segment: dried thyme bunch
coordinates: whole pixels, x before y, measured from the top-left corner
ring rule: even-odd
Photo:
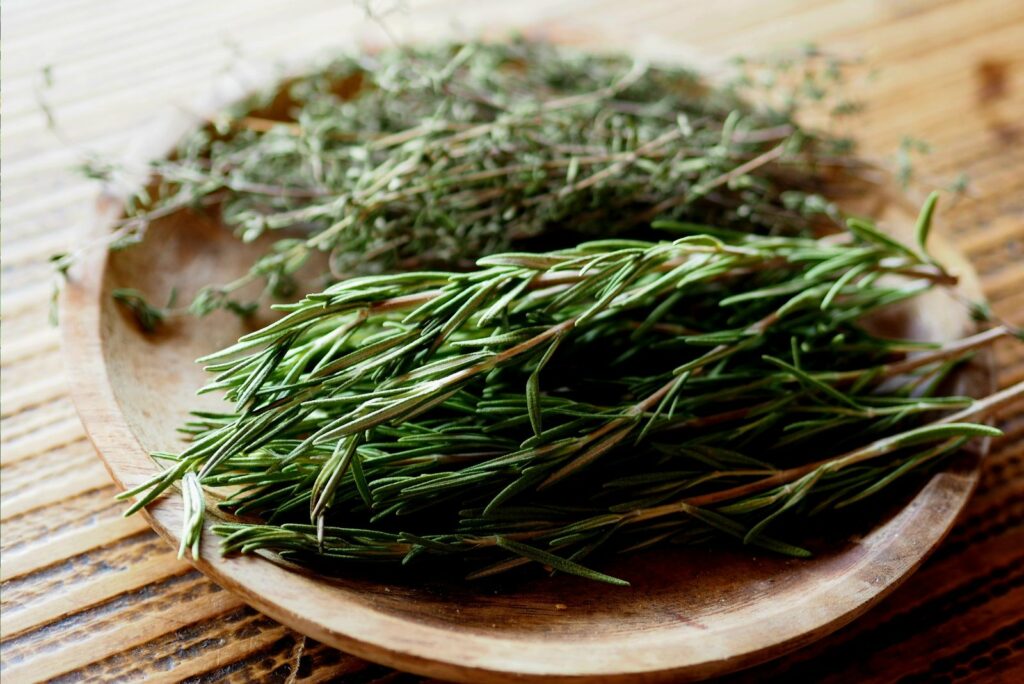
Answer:
[[[973,421],[1024,390],[1020,386],[980,402],[939,393],[942,379],[974,349],[1009,332],[1001,327],[943,347],[877,338],[864,325],[871,315],[953,279],[923,252],[935,198],[922,211],[917,247],[904,246],[865,221],[851,219],[847,232],[827,238],[759,236],[723,228],[664,221],[658,227],[685,234],[670,241],[602,240],[544,253],[508,253],[483,258],[468,272],[422,271],[350,279],[284,307],[285,317],[204,360],[217,376],[206,391],[224,391],[236,407],[230,414],[200,414],[188,427],[193,443],[180,454],[161,454],[169,469],[125,496],[138,496],[133,512],[181,480],[187,510],[182,546],[197,552],[204,514],[204,487],[227,488],[217,506],[242,518],[215,526],[227,551],[266,551],[332,571],[347,561],[409,561],[420,556],[466,560],[477,578],[531,561],[601,581],[623,582],[581,565],[597,549],[630,550],[664,542],[697,543],[721,533],[782,553],[808,553],[768,533],[820,512],[856,504],[910,472],[929,469],[974,437],[1000,433]]]
[[[150,221],[188,207],[217,212],[223,223],[248,242],[268,232],[289,230],[243,279],[204,288],[190,309],[201,314],[223,305],[245,314],[254,303],[238,299],[238,290],[251,281],[263,282],[270,293],[291,294],[294,273],[317,251],[329,253],[328,282],[359,273],[416,268],[467,268],[477,258],[544,235],[546,248],[570,245],[589,236],[609,237],[644,228],[655,218],[679,219],[770,234],[805,234],[814,223],[833,223],[839,212],[821,197],[828,178],[857,165],[845,155],[846,143],[806,130],[795,122],[795,102],[757,107],[745,103],[731,87],[710,87],[684,68],[646,65],[623,57],[583,55],[539,43],[519,42],[405,49],[339,59],[272,92],[241,102],[183,140],[173,158],[153,163],[155,187],[134,198],[116,236],[120,246],[140,238]],[[136,309],[151,313],[144,300],[132,299]],[[820,97],[821,86],[809,82],[811,96]]]

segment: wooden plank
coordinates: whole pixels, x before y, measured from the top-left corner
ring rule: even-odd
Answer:
[[[76,497],[64,498],[51,508],[39,510],[39,515],[18,516],[0,522],[0,535],[4,540],[3,547],[4,553],[15,553],[33,544],[46,542],[50,537],[70,528],[95,524],[109,518],[120,517],[127,504],[115,500],[116,486],[111,482],[106,488],[85,493]]]
[[[65,621],[9,639],[0,660],[5,665],[4,676],[12,681],[39,681],[51,678],[128,649],[165,634],[170,629],[177,629],[235,609],[242,605],[240,600],[194,575],[172,577],[152,586],[146,597],[134,603],[129,610],[110,612],[110,603],[80,612]],[[31,658],[38,645],[44,645],[40,652],[50,654],[45,658]],[[121,629],[124,621],[135,622],[131,630]],[[131,599],[134,593],[128,592],[122,596]],[[48,638],[55,632],[60,633],[52,639]],[[141,613],[146,619],[137,619]]]
[[[31,385],[7,392],[3,398],[0,416],[6,417],[64,395],[66,391],[65,386],[65,380],[61,374],[56,374],[44,378]]]
[[[0,306],[5,318],[36,311],[41,307],[47,306],[53,291],[52,283],[37,284],[29,288],[25,288],[16,293],[4,291]]]
[[[5,520],[14,516],[19,516],[59,502],[64,499],[84,493],[109,487],[110,479],[102,464],[95,460],[77,472],[66,474],[55,481],[40,487],[9,496],[5,495],[0,519]]]
[[[86,473],[97,464],[95,452],[85,440],[78,440],[33,454],[31,458],[25,458],[5,465],[3,472],[4,479],[0,486],[0,490],[8,497],[18,497],[51,488],[57,488],[80,472]],[[17,515],[20,513],[9,513],[6,515]]]
[[[0,356],[0,367],[5,367],[39,354],[56,351],[59,346],[59,336],[56,329],[42,329],[27,337],[11,342],[3,348],[3,352]]]
[[[47,424],[47,429],[25,437],[13,439],[5,444],[3,452],[0,456],[0,465],[9,465],[32,457],[41,453],[80,441],[84,441],[86,437],[83,429],[76,415],[65,416],[59,422]]]
[[[172,550],[166,542],[149,530],[145,530],[119,540],[112,540],[104,545],[74,556],[62,559],[58,562],[29,574],[6,581],[0,605],[5,615],[14,614],[36,606],[71,589],[88,585],[129,569],[135,565],[153,557],[163,558],[168,568],[177,571],[178,565]]]
[[[111,543],[149,529],[144,519],[139,516],[125,518],[118,516],[89,528],[72,530],[62,535],[56,535],[41,545],[36,545],[18,553],[8,553],[0,562],[0,581],[6,581],[38,570],[65,559],[70,558],[102,545]]]
[[[191,565],[175,558],[169,549],[166,554],[152,555],[117,572],[105,574],[98,579],[71,586],[62,591],[51,593],[22,610],[14,611],[7,609],[4,619],[4,634],[7,639],[29,630],[38,628],[129,592],[135,591],[145,586],[191,570]],[[104,542],[109,544],[117,539],[116,534]]]
[[[58,399],[40,410],[28,411],[3,419],[0,423],[0,428],[5,438],[5,444],[30,436],[35,432],[46,429],[63,421],[78,417],[70,401]],[[0,465],[3,465],[3,454],[0,454]]]

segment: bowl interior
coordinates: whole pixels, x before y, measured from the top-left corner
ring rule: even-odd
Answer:
[[[973,487],[977,474],[972,460],[963,460],[864,515],[829,542],[814,543],[815,557],[798,561],[751,549],[669,548],[613,559],[601,567],[631,581],[631,588],[616,588],[566,576],[547,577],[536,571],[494,583],[465,583],[460,576],[411,578],[359,571],[328,579],[285,569],[260,558],[219,558],[213,533],[205,534],[201,569],[272,616],[312,636],[377,661],[426,674],[470,681],[520,680],[524,677],[607,680],[643,673],[650,677],[700,677],[749,665],[799,646],[848,622],[896,586],[946,533]],[[190,301],[197,284],[227,281],[243,272],[265,245],[242,245],[208,216],[182,212],[154,223],[140,246],[99,256],[67,292],[65,323],[77,388],[76,396],[85,424],[116,480],[129,487],[158,470],[147,452],[174,449],[183,444],[177,430],[192,409],[219,405],[216,396],[196,398],[195,391],[208,379],[193,359],[231,342],[252,326],[223,311],[201,319],[186,317],[147,335],[109,294],[117,287],[137,288],[159,303],[176,289],[180,301]],[[946,340],[969,331],[973,324],[946,294],[922,299],[884,324],[893,335]],[[150,509],[154,528],[176,542],[181,515],[180,498],[172,493]],[[978,392],[992,379],[983,363],[958,375],[959,392]],[[955,265],[971,288],[970,269],[946,253]],[[110,210],[97,230],[109,231]]]

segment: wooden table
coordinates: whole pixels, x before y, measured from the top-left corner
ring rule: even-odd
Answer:
[[[96,188],[71,169],[93,154],[116,156],[141,127],[167,106],[186,106],[235,61],[302,55],[345,40],[381,34],[343,0],[265,1],[9,0],[2,8],[2,419],[0,676],[4,682],[111,679],[263,681],[417,681],[310,641],[258,614],[201,576],[150,531],[141,517],[122,518],[114,487],[85,437],[68,397],[57,331],[46,322],[53,281],[46,257],[77,243]],[[781,48],[812,41],[845,55],[862,54],[882,71],[866,91],[868,110],[855,129],[870,154],[893,154],[905,133],[929,141],[934,150],[920,161],[921,174],[932,186],[950,183],[962,170],[971,178],[971,194],[941,213],[941,221],[976,265],[997,314],[1024,325],[1024,3],[1019,0],[684,0],[536,0],[415,3],[411,15],[388,20],[405,37],[428,37],[440,31],[493,34],[515,26],[542,27],[564,39],[599,35],[607,46],[689,44],[711,55]],[[961,523],[923,569],[881,606],[832,638],[738,678],[743,681],[1024,680],[1024,406],[1003,413],[1006,434],[986,463],[981,485]],[[1024,379],[1024,346],[1007,344],[996,350],[1003,386]]]

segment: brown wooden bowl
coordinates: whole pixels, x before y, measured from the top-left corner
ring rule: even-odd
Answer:
[[[834,541],[809,560],[788,559],[753,550],[669,549],[622,557],[605,568],[633,582],[630,588],[611,587],[567,576],[539,577],[497,592],[492,585],[437,580],[425,585],[356,575],[327,579],[288,570],[260,557],[220,557],[217,537],[207,530],[197,567],[212,579],[273,618],[313,638],[375,662],[426,675],[465,682],[562,681],[587,682],[689,680],[725,673],[775,657],[822,637],[854,619],[896,588],[946,535],[974,488],[978,475],[976,459],[961,458],[902,501],[862,524],[856,535]],[[110,296],[115,287],[134,287],[160,302],[175,286],[187,302],[199,284],[227,281],[244,272],[260,245],[243,245],[206,217],[184,213],[154,223],[142,244],[120,252],[92,249],[73,271],[64,295],[61,319],[74,399],[88,434],[119,486],[131,489],[159,469],[148,453],[181,445],[177,429],[197,405],[195,390],[207,380],[194,359],[233,341],[245,330],[235,317],[220,312],[203,319],[186,318],[153,335],[145,335]],[[963,307],[936,291],[887,323],[894,335],[945,341],[973,332],[974,326]],[[174,492],[150,506],[146,514],[155,530],[177,546],[182,515],[181,497]],[[143,143],[138,159],[164,154],[195,119],[181,115]],[[978,361],[958,375],[956,392],[979,395],[994,389],[989,362]],[[973,298],[981,294],[969,264],[941,244],[934,251],[960,278],[960,289]],[[88,239],[102,241],[121,212],[121,201],[104,198]],[[889,225],[898,229],[912,225],[913,215],[883,196],[875,210],[897,217]]]

